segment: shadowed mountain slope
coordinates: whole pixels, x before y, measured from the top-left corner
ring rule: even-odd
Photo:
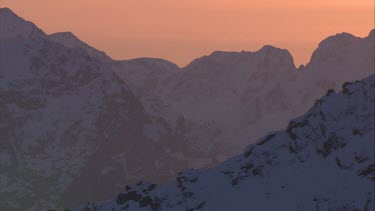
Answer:
[[[374,210],[374,191],[373,187],[375,178],[374,138],[375,75],[361,81],[344,84],[342,93],[329,92],[326,96],[317,101],[314,106],[304,115],[291,121],[286,129],[278,132],[271,133],[245,149],[244,153],[234,157],[214,168],[205,170],[188,170],[179,174],[174,182],[161,186],[147,183],[143,181],[132,187],[127,187],[126,192],[119,194],[116,200],[96,203],[89,203],[79,208],[71,209],[72,211],[91,210],[103,211],[116,210],[237,210],[368,210]]]

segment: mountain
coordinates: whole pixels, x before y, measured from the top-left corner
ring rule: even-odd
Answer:
[[[152,95],[158,95],[158,93],[162,91],[163,87],[167,79],[173,75],[178,74],[180,68],[176,65],[168,61],[162,59],[148,58],[138,58],[138,59],[115,61],[110,64],[112,68],[117,75],[124,80],[131,86],[133,91],[140,97],[146,97]],[[145,71],[148,71],[146,75]]]
[[[187,144],[179,142],[178,133],[160,118],[156,118],[146,112],[142,104],[125,83],[114,74],[109,66],[82,49],[67,47],[53,40],[33,24],[22,19],[8,9],[0,9],[0,165],[0,210],[44,210],[72,206],[88,200],[107,198],[122,190],[123,184],[135,182],[141,178],[145,178],[159,182],[165,182],[179,171],[188,167],[184,150],[189,148]],[[92,190],[84,194],[79,190]]]
[[[344,81],[353,80],[353,74],[356,79],[368,76],[374,73],[374,62],[375,58],[374,54],[375,38],[374,30],[372,30],[367,37],[363,38],[356,37],[347,33],[342,33],[329,37],[321,42],[318,48],[314,51],[310,61],[305,68],[301,68],[302,72],[307,73],[305,78],[311,78],[310,81],[315,81],[313,86],[317,86],[322,89],[333,88],[339,88],[343,80]]]
[[[73,48],[80,49],[84,50],[89,55],[94,58],[95,58],[104,63],[108,63],[113,61],[106,53],[98,50],[94,48],[83,42],[74,35],[73,33],[69,32],[58,32],[60,33],[56,33],[49,35],[49,38],[54,41],[60,43],[69,48]]]
[[[96,203],[89,203],[69,211],[76,211],[139,210],[278,210],[373,210],[375,206],[374,200],[375,164],[374,154],[375,122],[375,76],[373,75],[365,79],[352,83],[344,83],[341,94],[330,91],[322,98],[304,115],[291,121],[286,129],[281,131],[270,133],[254,144],[248,146],[243,153],[228,160],[213,169],[188,170],[181,173],[177,176],[175,181],[164,185],[157,185],[142,181],[133,187],[128,186],[125,192],[121,193],[114,200]]]
[[[113,68],[118,76],[131,84],[131,88],[140,99],[146,107],[154,107],[154,100],[149,101],[150,95],[168,110],[167,114],[182,117],[197,129],[196,134],[193,139],[203,153],[215,151],[217,155],[213,162],[237,153],[247,144],[246,139],[249,135],[259,138],[269,130],[279,130],[283,128],[291,117],[300,115],[313,105],[314,101],[326,93],[328,89],[339,89],[341,84],[347,81],[357,80],[368,76],[374,73],[374,30],[367,37],[361,38],[345,33],[335,35],[323,40],[313,54],[310,62],[304,67],[296,68],[291,54],[286,50],[267,45],[254,52],[224,52],[218,51],[195,60],[185,67],[179,69],[165,60],[163,63],[173,66],[171,72],[169,67],[161,70],[161,65],[148,66],[144,64],[146,60],[152,63],[150,59],[133,60],[131,65],[119,65],[119,60]],[[199,132],[200,128],[207,132]],[[167,116],[162,116],[166,119],[171,119]],[[174,124],[172,119],[169,124]],[[145,93],[149,94],[146,98]]]
[[[27,38],[31,38],[41,36],[45,36],[44,32],[38,28],[32,23],[25,20],[19,17],[15,14],[8,8],[0,8],[1,9],[0,18],[0,33],[1,31],[0,38],[2,39]]]
[[[341,42],[330,39],[319,47],[310,65],[296,70],[291,54],[286,50],[267,45],[255,52],[215,52],[194,61],[186,67],[180,68],[166,60],[145,58],[115,62],[99,51],[87,45],[70,33],[47,35],[32,23],[21,18],[8,9],[0,9],[0,101],[0,199],[0,210],[41,210],[70,207],[91,200],[96,201],[112,197],[124,189],[125,184],[132,184],[141,179],[162,183],[174,178],[177,172],[190,168],[211,167],[241,151],[243,147],[270,131],[282,129],[291,117],[300,115],[331,87],[335,88],[342,81],[359,79],[369,74],[373,69],[374,32],[367,38],[355,38]],[[342,59],[346,60],[345,65],[339,65]],[[330,59],[321,59],[328,55]]]

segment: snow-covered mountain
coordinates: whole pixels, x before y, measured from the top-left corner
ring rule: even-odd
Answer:
[[[254,144],[248,146],[241,155],[236,156],[226,161],[215,168],[203,170],[188,170],[179,174],[174,182],[163,185],[150,184],[143,181],[132,187],[126,187],[126,191],[120,194],[114,200],[96,203],[90,203],[70,210],[77,211],[158,210],[304,210],[375,210],[374,186],[375,178],[374,138],[375,132],[375,76],[373,75],[363,80],[352,83],[344,83],[341,94],[330,91],[322,98],[304,115],[291,121],[286,129],[278,132],[270,133]]]
[[[38,28],[32,23],[25,20],[19,17],[15,14],[8,8],[1,8],[0,19],[0,33],[1,31],[0,38],[2,39],[9,38],[7,39],[24,38],[32,38],[34,37],[45,36],[44,32]]]
[[[189,148],[188,144],[178,142],[180,134],[161,119],[147,113],[141,103],[125,83],[112,73],[110,67],[84,50],[63,45],[53,40],[34,25],[22,19],[8,9],[0,9],[0,167],[0,210],[43,210],[71,206],[89,200],[107,198],[122,190],[124,184],[135,182],[141,178],[162,182],[176,175],[176,172],[188,167],[184,151]],[[84,193],[80,190],[91,190]]]
[[[89,46],[70,33],[47,35],[32,23],[22,19],[8,9],[0,9],[0,199],[0,210],[44,210],[48,208],[64,208],[92,200],[96,201],[112,197],[123,190],[125,185],[144,179],[162,184],[184,169],[212,166],[239,152],[244,146],[270,131],[284,127],[290,118],[303,113],[330,88],[344,81],[351,81],[369,75],[373,69],[374,59],[374,30],[368,38],[328,39],[317,49],[309,65],[297,70],[288,51],[270,46],[266,46],[256,52],[217,52],[196,60],[186,67],[180,68],[166,60],[145,58],[123,61],[114,61],[102,52]],[[341,65],[343,59],[346,63]]]
[[[342,81],[348,81],[350,80],[362,78],[374,73],[374,64],[375,58],[374,54],[375,44],[375,30],[372,30],[367,37],[363,38],[356,37],[347,33],[342,33],[329,37],[321,42],[318,47],[314,52],[309,63],[304,67],[300,68],[301,72],[306,73],[305,79],[307,78],[314,82],[313,86],[322,89],[340,88]]]
[[[184,68],[178,68],[167,61],[159,60],[157,65],[145,65],[147,61],[152,64],[152,60],[144,59],[140,60],[124,61],[125,65],[120,65],[122,61],[117,61],[112,66],[118,76],[132,84],[131,87],[146,107],[156,107],[150,98],[157,99],[159,103],[169,110],[168,114],[175,113],[175,116],[181,116],[193,125],[200,125],[195,128],[205,130],[202,137],[198,135],[194,136],[194,140],[202,146],[210,146],[203,151],[208,152],[216,149],[222,152],[223,157],[236,153],[247,144],[246,139],[249,135],[259,138],[269,130],[278,130],[283,128],[291,117],[300,115],[313,105],[314,101],[324,95],[328,89],[339,89],[342,83],[360,79],[374,73],[374,42],[375,34],[373,29],[368,37],[361,38],[345,33],[334,35],[321,42],[306,67],[296,68],[291,55],[287,50],[270,46],[266,46],[255,52],[216,52],[195,60]],[[165,115],[165,119],[171,119]]]
[[[106,52],[100,51],[90,46],[79,39],[72,33],[70,32],[58,32],[60,33],[56,33],[49,35],[49,38],[56,42],[60,43],[69,48],[74,48],[83,50],[92,57],[95,58],[104,63],[108,63],[114,61],[105,53]]]

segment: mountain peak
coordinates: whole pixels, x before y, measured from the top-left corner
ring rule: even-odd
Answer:
[[[372,29],[370,32],[368,37],[374,39],[375,35],[375,29]]]
[[[50,38],[55,41],[59,42],[59,43],[64,45],[64,46],[72,48],[73,47],[77,47],[77,45],[82,45],[83,43],[82,41],[71,32],[59,32],[49,35],[49,39]]]
[[[308,65],[319,64],[326,61],[331,58],[335,58],[342,53],[340,49],[343,49],[361,39],[361,38],[353,36],[354,35],[345,32],[343,33],[339,33],[335,35],[329,37],[320,42],[318,48],[314,51],[310,61]]]
[[[14,14],[15,15],[13,11],[6,7],[2,8],[0,8],[0,15],[6,13],[10,14]]]
[[[16,15],[13,11],[8,8],[1,8],[0,11],[0,38],[22,38],[20,39],[30,38],[38,36],[43,36],[45,35],[43,31],[36,27],[33,23],[26,21],[22,18]]]
[[[356,39],[358,39],[358,37],[356,37],[349,33],[343,32],[344,33],[339,33],[335,35],[330,36],[319,43],[319,48],[323,48],[330,47],[345,45],[351,42]]]
[[[96,49],[82,41],[75,35],[71,32],[60,32],[49,35],[48,37],[55,42],[59,43],[69,48],[77,48],[81,49],[85,51],[91,56],[105,63],[112,62],[112,59],[105,53],[101,51]]]
[[[278,48],[270,45],[264,45],[263,47],[256,52],[255,53],[260,57],[263,62],[276,65],[277,66],[281,65],[285,67],[289,70],[295,68],[293,57],[289,51],[285,49]]]
[[[255,52],[255,53],[263,55],[261,54],[268,54],[266,55],[273,54],[270,56],[276,56],[278,54],[282,54],[289,55],[291,58],[292,56],[288,50],[275,47],[271,45],[264,45],[262,48]]]
[[[140,57],[142,58],[138,58],[127,60],[123,60],[123,62],[141,63],[145,64],[156,65],[167,65],[175,67],[177,69],[179,69],[177,65],[172,62],[169,61],[161,58],[156,58],[144,57]]]
[[[54,36],[58,37],[56,36],[62,37],[75,38],[79,39],[71,32],[67,31],[65,32],[59,32],[49,35],[50,36]]]
[[[258,62],[258,61],[267,66],[270,67],[273,65],[286,67],[286,69],[294,69],[295,67],[292,55],[290,53],[288,50],[279,48],[269,45],[265,45],[259,50],[254,52],[246,51],[237,52],[221,51],[215,51],[208,56],[204,56],[195,60],[185,67],[184,69],[196,68],[198,66],[204,66],[217,65],[219,64],[227,66],[230,68],[234,65],[241,63],[245,65],[250,66]]]
[[[277,51],[284,50],[271,45],[265,45],[260,49],[259,48],[258,52],[265,51]]]
[[[5,21],[21,19],[23,18],[21,18],[15,14],[12,10],[6,7],[4,8],[0,8],[0,19],[1,23]]]
[[[139,69],[156,71],[160,71],[165,72],[163,71],[172,72],[176,72],[180,70],[180,68],[175,64],[169,61],[164,59],[156,58],[140,57],[142,58],[138,58],[127,60],[123,60],[112,62],[111,65],[115,67],[121,67],[126,69],[127,70],[132,69],[130,70]],[[119,72],[124,71],[122,68]]]

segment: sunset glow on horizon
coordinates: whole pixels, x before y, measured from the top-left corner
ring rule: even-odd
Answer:
[[[34,23],[48,34],[58,32],[71,31],[83,41],[105,52],[115,59],[130,59],[140,57],[155,57],[169,60],[181,66],[185,66],[194,59],[218,50],[223,51],[256,51],[264,45],[271,45],[289,50],[294,58],[296,66],[307,63],[320,41],[332,35],[342,32],[347,32],[360,37],[365,37],[374,27],[374,0],[317,0],[313,1],[287,0],[191,0],[187,1],[163,0],[69,0],[62,1],[40,0],[27,1],[23,0],[2,0],[1,7],[8,7],[18,15]]]

